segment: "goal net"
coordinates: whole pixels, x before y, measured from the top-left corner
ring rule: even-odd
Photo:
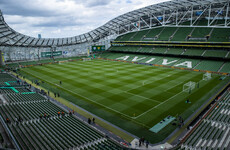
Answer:
[[[91,61],[91,58],[83,58],[83,62],[87,61]]]
[[[208,73],[203,74],[203,80],[207,81],[211,79],[212,77],[211,78],[211,73],[206,72]]]
[[[191,81],[188,82],[183,85],[183,92],[190,92],[195,88],[196,84],[195,82]]]

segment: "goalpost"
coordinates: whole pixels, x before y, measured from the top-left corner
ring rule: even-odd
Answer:
[[[204,74],[203,75],[203,80],[206,81],[210,80],[212,77],[211,78],[211,73],[207,72]]]
[[[186,83],[183,85],[183,92],[189,92],[189,93],[195,88],[196,84],[196,82],[190,81]]]

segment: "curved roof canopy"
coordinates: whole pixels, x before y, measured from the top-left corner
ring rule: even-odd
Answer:
[[[225,3],[226,8],[229,7],[229,0],[174,0],[170,1],[152,5],[139,9],[135,10],[119,16],[107,22],[106,24],[84,34],[78,35],[73,37],[63,38],[42,38],[40,39],[24,35],[15,31],[7,25],[4,19],[2,14],[0,10],[0,45],[12,46],[45,47],[52,47],[52,46],[56,47],[68,45],[73,45],[82,43],[87,42],[95,42],[102,38],[115,34],[119,34],[131,31],[129,28],[131,24],[137,23],[148,24],[150,18],[156,18],[152,20],[151,19],[151,23],[149,27],[152,27],[152,24],[159,22],[159,20],[157,20],[157,16],[168,16],[164,19],[170,20],[173,13],[171,12],[184,12],[182,13],[176,13],[180,15],[178,17],[183,19],[185,18],[184,14],[189,11],[199,10],[208,6],[210,6],[213,8],[221,8]]]

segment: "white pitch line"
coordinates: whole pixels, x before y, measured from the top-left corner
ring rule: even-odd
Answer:
[[[162,103],[156,100],[151,99],[140,95],[137,95],[126,91],[124,92],[135,96],[136,96],[146,99],[147,99],[154,102],[160,103]]]
[[[60,86],[59,87],[68,91],[79,96],[84,98],[92,102],[102,106],[115,112],[125,116],[129,118],[133,118],[132,117],[122,113],[109,107],[97,102],[90,99],[84,96],[72,91],[67,89]],[[35,75],[26,71],[24,71],[42,80],[43,80],[45,79],[41,79],[40,77],[38,77]],[[51,84],[55,85],[55,84],[46,80],[45,81]]]
[[[147,83],[143,85],[143,83],[142,81],[142,85],[136,87],[128,90],[124,92],[127,92],[138,88],[146,85],[151,84],[156,81],[158,81],[164,78],[167,78],[165,77],[160,78],[156,77],[152,77],[155,78],[153,79],[158,78],[158,80],[145,80],[144,82],[147,81],[152,81],[149,83]]]
[[[181,82],[180,82],[172,87],[169,88],[163,91],[168,91],[168,90],[173,88],[181,84],[182,83],[184,82],[183,81]]]
[[[171,97],[165,101],[159,104],[154,107],[153,107],[150,109],[139,115],[135,117],[131,117],[134,119],[138,118],[143,115],[154,109],[163,104],[167,102],[174,97],[183,92],[182,90],[181,92],[180,92],[175,95]]]

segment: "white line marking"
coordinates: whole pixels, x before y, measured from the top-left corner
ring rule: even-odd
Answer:
[[[154,102],[160,103],[162,103],[156,100],[151,99],[140,95],[137,95],[126,91],[124,92],[135,96],[136,96],[146,99],[147,99]]]
[[[169,88],[163,91],[168,91],[168,90],[173,88],[179,85],[185,81],[181,81],[183,82],[180,82],[172,87]]]
[[[154,79],[158,78],[158,80],[146,80],[146,81],[150,81],[150,83],[146,83],[146,84],[144,84],[144,85],[152,84],[152,83],[160,80],[166,78],[166,77],[159,78],[159,77],[152,77]],[[126,90],[125,92],[127,92],[139,88],[143,86],[143,82],[142,82],[142,85],[138,86],[134,88],[131,88],[132,89]],[[144,81],[145,82],[145,81]]]
[[[131,116],[124,114],[116,110],[102,104],[92,100],[84,96],[72,91],[62,87],[58,87],[64,89],[72,93],[84,98],[92,102],[102,106],[115,112],[125,116],[129,118],[133,118]],[[39,77],[38,77],[35,75],[24,70],[26,72],[29,74],[30,74],[42,80],[44,80],[49,83],[55,85],[55,84],[44,79],[42,79]]]
[[[159,104],[154,107],[153,107],[150,109],[139,115],[135,117],[131,117],[134,119],[139,118],[141,116],[142,116],[152,110],[165,103],[169,101],[169,100],[183,92],[183,91],[180,92],[171,97],[165,101]]]

